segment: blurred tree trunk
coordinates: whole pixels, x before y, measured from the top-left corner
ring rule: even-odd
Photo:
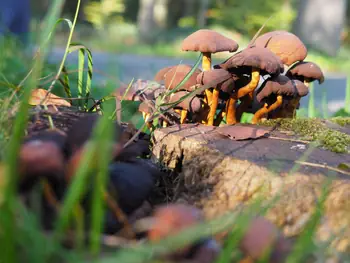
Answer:
[[[154,12],[154,17],[156,25],[158,28],[163,29],[167,27],[168,8],[168,0],[157,0],[155,1]]]
[[[207,12],[209,7],[210,1],[211,0],[200,0],[199,12],[198,14],[197,21],[198,27],[202,28],[206,26],[207,20]]]
[[[138,0],[124,0],[125,7],[125,11],[124,15],[127,21],[136,22],[137,22],[137,18],[139,10],[140,5],[140,1]]]
[[[155,24],[154,10],[155,0],[140,0],[140,6],[138,14],[138,21],[137,21],[140,38],[141,41],[145,43],[151,44],[154,40],[154,33],[156,22]]]
[[[341,35],[345,24],[345,20],[347,5],[347,0],[300,0],[297,19],[295,21],[293,28],[294,33],[299,36],[306,45],[327,53],[332,56],[335,56],[341,44]]]

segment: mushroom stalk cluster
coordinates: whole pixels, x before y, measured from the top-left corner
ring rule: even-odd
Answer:
[[[243,113],[249,113],[254,115],[251,122],[255,124],[264,119],[294,117],[300,103],[300,99],[309,93],[309,83],[317,80],[321,85],[324,80],[323,72],[317,64],[305,60],[307,56],[307,49],[303,42],[293,33],[279,30],[266,33],[260,36],[252,43],[238,52],[238,44],[233,40],[213,30],[201,29],[186,37],[182,44],[182,51],[200,52],[202,56],[202,69],[196,69],[191,76],[187,75],[193,70],[191,65],[182,64],[161,69],[154,77],[154,81],[159,84],[158,88],[153,87],[149,88],[147,99],[155,102],[160,94],[165,94],[170,90],[177,89],[164,101],[174,103],[174,108],[169,110],[170,115],[175,123],[183,124],[187,122],[202,123],[211,126],[221,124],[223,119],[230,125],[240,123]],[[212,55],[219,52],[235,52],[223,62],[212,66]],[[140,108],[146,122],[153,110],[140,104]],[[136,88],[126,97],[131,98],[131,94],[136,94],[140,91]],[[167,121],[163,119],[161,127],[169,126]],[[177,87],[187,77],[187,81],[180,87]],[[197,90],[205,85],[206,89]],[[147,108],[147,112],[143,109]]]

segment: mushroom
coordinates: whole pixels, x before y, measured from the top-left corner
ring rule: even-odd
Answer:
[[[294,118],[296,115],[296,109],[298,109],[300,104],[300,99],[305,96],[309,93],[309,88],[304,83],[304,82],[294,79],[292,81],[295,85],[295,87],[297,91],[297,96],[291,97],[284,99],[282,106],[280,109],[273,111],[269,114],[269,118],[273,119],[280,118]]]
[[[324,75],[322,71],[318,65],[312,62],[311,62],[302,61],[295,64],[287,71],[286,76],[293,79],[297,79],[303,82],[307,86],[309,86],[309,83],[318,80],[319,84],[322,84],[324,81]]]
[[[36,183],[43,179],[44,193],[45,198],[49,205],[48,210],[57,209],[59,204],[58,200],[62,198],[64,190],[64,173],[66,162],[64,154],[64,147],[66,136],[63,132],[56,130],[47,130],[41,131],[26,137],[21,145],[18,158],[19,170],[19,189],[20,193],[26,193],[30,191]],[[52,214],[47,210],[47,217]]]
[[[92,135],[95,126],[101,116],[92,113],[91,115],[85,116],[76,121],[67,132],[67,139],[65,144],[66,154],[68,160],[65,173],[65,179],[67,183],[70,183],[78,168],[81,162],[82,157],[86,149],[86,144]],[[119,161],[123,158],[120,158],[126,150],[130,159],[136,159],[140,151],[136,151],[133,155],[130,151],[129,147],[124,148],[125,143],[129,140],[132,135],[128,132],[124,132],[123,127],[116,122],[114,122],[115,128],[116,128],[111,141],[113,149],[112,154],[110,158],[110,162]],[[130,234],[133,234],[130,227],[125,219],[126,218],[119,206],[109,192],[105,191],[104,193],[104,200],[107,204],[108,208],[111,210],[118,221],[123,223],[128,229]],[[96,164],[94,161],[98,158],[93,158],[93,162],[88,164],[88,165],[94,168]]]
[[[247,258],[247,262],[255,262],[259,260],[264,259],[267,255],[268,257],[266,262],[276,263],[280,263],[285,262],[286,258],[291,250],[291,244],[279,231],[276,226],[269,221],[262,217],[258,217],[253,219],[247,231],[244,235],[240,243],[240,248],[243,253]]]
[[[294,81],[283,75],[279,75],[274,77],[267,79],[262,85],[256,96],[256,98],[259,103],[263,102],[264,103],[263,107],[256,112],[252,120],[252,123],[255,124],[265,115],[281,107],[283,102],[283,98],[291,99],[296,97],[305,96],[305,91],[301,90],[299,92]]]
[[[260,79],[260,75],[270,74],[271,76],[277,75],[284,71],[284,68],[281,60],[273,53],[269,50],[265,48],[257,47],[251,47],[243,50],[237,53],[218,66],[220,68],[233,72],[237,71],[241,73],[245,72],[251,75],[250,82],[246,85],[244,87],[240,88],[233,94],[229,100],[227,110],[227,124],[234,124],[237,122],[236,118],[235,105],[237,100],[249,94],[252,96],[253,92],[257,88]]]
[[[190,96],[184,99],[175,106],[174,109],[177,110],[177,109],[181,110],[180,117],[180,122],[182,125],[185,121],[187,117],[187,113],[189,112],[193,113],[197,113],[202,110],[202,105],[203,103],[201,99],[197,97],[192,95],[192,97],[190,94]],[[189,94],[189,92],[185,91],[179,91],[172,94],[171,94],[167,100],[168,103],[174,103],[180,100],[185,96]]]
[[[162,85],[154,81],[145,80],[141,79],[139,79],[129,87],[128,85],[124,84],[121,85],[114,93],[115,97],[120,100],[133,101],[143,101],[147,99],[152,100],[156,99],[159,95],[165,91],[165,87]]]
[[[227,71],[223,69],[214,69],[207,71],[203,71],[202,73],[197,76],[197,83],[201,84],[202,85],[206,85],[212,83],[215,88],[227,94],[231,95],[232,92],[235,86],[234,80],[231,74]],[[208,116],[208,124],[213,122],[213,120],[209,120],[209,116],[210,117],[214,119],[215,113],[214,111],[214,115],[210,112]],[[227,103],[225,111],[227,114],[227,109],[228,103]],[[210,108],[210,110],[215,110],[212,108]]]
[[[172,204],[168,205],[162,205],[155,209],[153,216],[153,222],[148,232],[148,237],[151,242],[158,242],[168,237],[195,225],[203,221],[203,216],[200,210],[191,206],[183,204]],[[170,260],[179,260],[188,259],[192,262],[213,262],[219,251],[218,245],[214,239],[205,239],[180,249],[167,256]]]
[[[212,30],[202,29],[197,31],[185,38],[182,44],[182,51],[198,51],[203,54],[202,63],[202,67],[203,71],[211,70],[211,54],[213,53],[222,52],[226,51],[233,52],[237,51],[239,45],[233,40],[226,37],[219,33]],[[206,90],[207,102],[210,106],[210,110],[208,118],[208,125],[213,125],[214,118],[218,103],[219,95],[219,90],[215,88],[213,94],[208,90]]]
[[[188,73],[192,70],[192,66],[185,64],[181,64],[176,66],[168,67],[162,69],[157,73],[155,78],[159,80],[164,81],[165,88],[171,90],[175,89],[185,78]],[[193,91],[197,88],[196,84],[196,80],[197,76],[201,73],[202,70],[196,69],[186,82],[177,90],[182,91],[182,90],[187,91]],[[175,112],[183,115],[186,120],[187,113],[185,109],[180,110],[175,108]],[[167,127],[167,122],[163,120],[163,126]]]
[[[149,121],[150,116],[153,114],[154,110],[151,106],[150,103],[152,102],[148,101],[149,102],[143,101],[139,106],[138,110],[142,113],[143,118],[146,124],[149,129],[152,129],[152,121]]]
[[[306,58],[307,54],[307,49],[303,42],[301,41],[299,37],[294,34],[287,31],[279,30],[275,31],[269,32],[258,37],[254,42],[253,46],[260,47],[268,49],[274,53],[282,60],[283,64],[289,66],[293,64],[298,61],[302,61]]]

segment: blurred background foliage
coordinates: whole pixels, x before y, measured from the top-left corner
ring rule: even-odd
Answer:
[[[79,39],[93,48],[107,51],[140,53],[152,55],[179,55],[181,41],[190,33],[199,28],[209,28],[214,29],[238,41],[243,48],[270,16],[271,18],[266,25],[264,32],[271,30],[294,30],[293,26],[300,12],[301,2],[309,2],[305,0],[214,0],[83,0],[79,19],[80,23],[76,31]],[[348,4],[346,10],[346,19],[341,34],[341,46],[339,50],[337,60],[343,58],[343,63],[331,62],[335,54],[324,54],[319,50],[315,53],[310,49],[313,60],[332,70],[336,70],[340,67],[349,67],[348,59],[350,55],[350,18],[350,9]],[[38,26],[40,20],[48,7],[49,0],[32,0],[34,20],[33,26]],[[76,0],[69,0],[64,7],[64,16],[73,18],[77,2]],[[190,52],[183,55],[188,56],[195,55]],[[65,35],[61,39],[64,43]]]

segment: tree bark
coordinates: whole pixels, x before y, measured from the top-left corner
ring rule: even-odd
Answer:
[[[341,36],[345,23],[347,4],[347,0],[300,0],[298,14],[293,27],[293,32],[300,37],[303,42],[308,46],[324,52],[332,56],[336,55],[341,45]]]
[[[140,6],[138,16],[138,26],[140,38],[141,41],[145,43],[150,44],[154,41],[154,35],[153,33],[156,25],[154,15],[154,10],[155,0],[140,0]]]
[[[209,6],[209,4],[210,0],[200,0],[199,11],[197,21],[198,27],[202,28],[206,26],[207,18],[207,14],[206,14],[208,10]]]

